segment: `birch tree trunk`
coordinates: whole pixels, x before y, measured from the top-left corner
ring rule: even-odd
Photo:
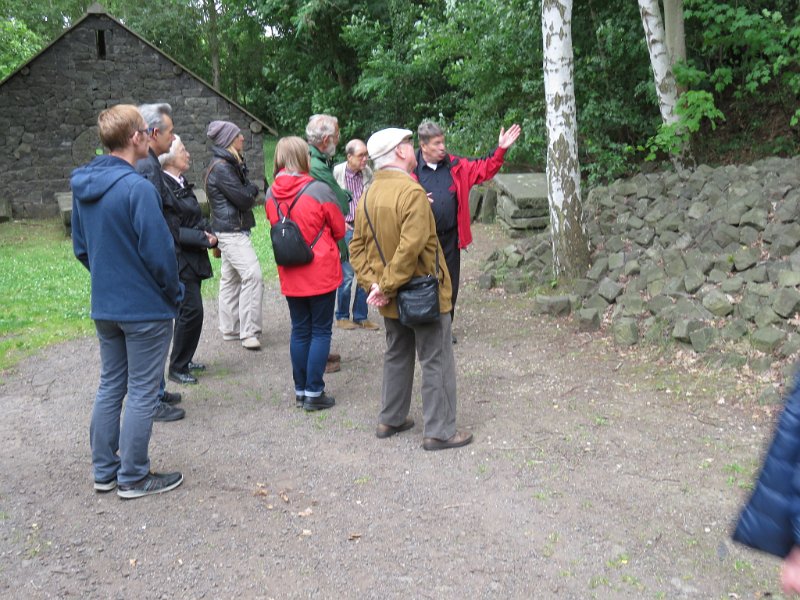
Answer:
[[[670,125],[677,123],[679,119],[676,109],[678,98],[678,92],[672,68],[668,49],[665,40],[666,36],[658,0],[638,0],[641,15],[655,81],[655,85],[663,124]],[[682,170],[686,162],[690,162],[688,148],[684,146],[677,155],[671,157],[674,167],[678,170]]]
[[[589,248],[583,221],[580,191],[580,171],[577,148],[577,128],[573,73],[574,63],[571,35],[572,0],[542,0],[543,65],[547,115],[548,146],[546,167],[548,184],[548,195],[555,276],[569,278],[582,277],[589,267]]]
[[[685,33],[683,11],[683,0],[663,0],[664,6],[664,21],[666,42],[670,59],[670,65],[673,66],[678,62],[686,62],[686,54]]]

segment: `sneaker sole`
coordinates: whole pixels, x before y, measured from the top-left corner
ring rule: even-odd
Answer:
[[[172,422],[184,419],[185,417],[185,412],[182,412],[177,415],[172,415],[168,417],[154,417],[154,422]]]
[[[133,499],[170,491],[178,487],[183,481],[183,475],[179,480],[172,484],[158,489],[150,490],[140,490],[136,489],[126,490],[118,489],[117,494],[120,498],[127,499]]]
[[[303,405],[303,409],[308,412],[324,410],[332,408],[336,405],[334,404],[322,406],[316,405],[308,405],[304,403]]]
[[[94,490],[100,493],[104,493],[112,491],[117,487],[117,480],[112,480],[108,482],[100,482],[94,481]]]

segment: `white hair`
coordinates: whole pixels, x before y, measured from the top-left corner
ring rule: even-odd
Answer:
[[[338,119],[333,116],[325,114],[317,114],[310,117],[305,133],[308,143],[315,146],[319,146],[327,136],[333,136],[338,126]]]
[[[158,159],[160,164],[161,164],[162,168],[168,164],[175,161],[178,147],[182,143],[180,137],[176,134],[168,152],[163,154],[159,155]]]

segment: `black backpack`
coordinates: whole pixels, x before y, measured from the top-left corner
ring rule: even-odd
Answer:
[[[271,227],[270,234],[276,264],[282,266],[295,266],[309,264],[314,259],[313,247],[320,238],[324,230],[324,224],[310,245],[306,242],[298,225],[289,218],[292,209],[308,186],[315,182],[311,181],[300,190],[284,215],[282,213],[279,205],[273,195],[272,200],[275,206],[279,220]]]

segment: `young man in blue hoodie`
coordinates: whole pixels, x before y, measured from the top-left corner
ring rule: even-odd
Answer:
[[[72,230],[74,253],[89,271],[91,278],[91,317],[95,322],[101,357],[100,381],[92,413],[90,432],[95,491],[106,492],[118,487],[117,492],[121,498],[135,498],[174,489],[184,481],[181,473],[151,473],[148,451],[159,386],[172,334],[172,324],[183,296],[172,236],[162,214],[160,197],[152,184],[135,172],[134,164],[148,153],[147,125],[135,105],[118,105],[102,111],[98,118],[100,140],[110,152],[73,171],[71,182],[73,197]],[[122,404],[126,394],[125,415],[121,421]]]

